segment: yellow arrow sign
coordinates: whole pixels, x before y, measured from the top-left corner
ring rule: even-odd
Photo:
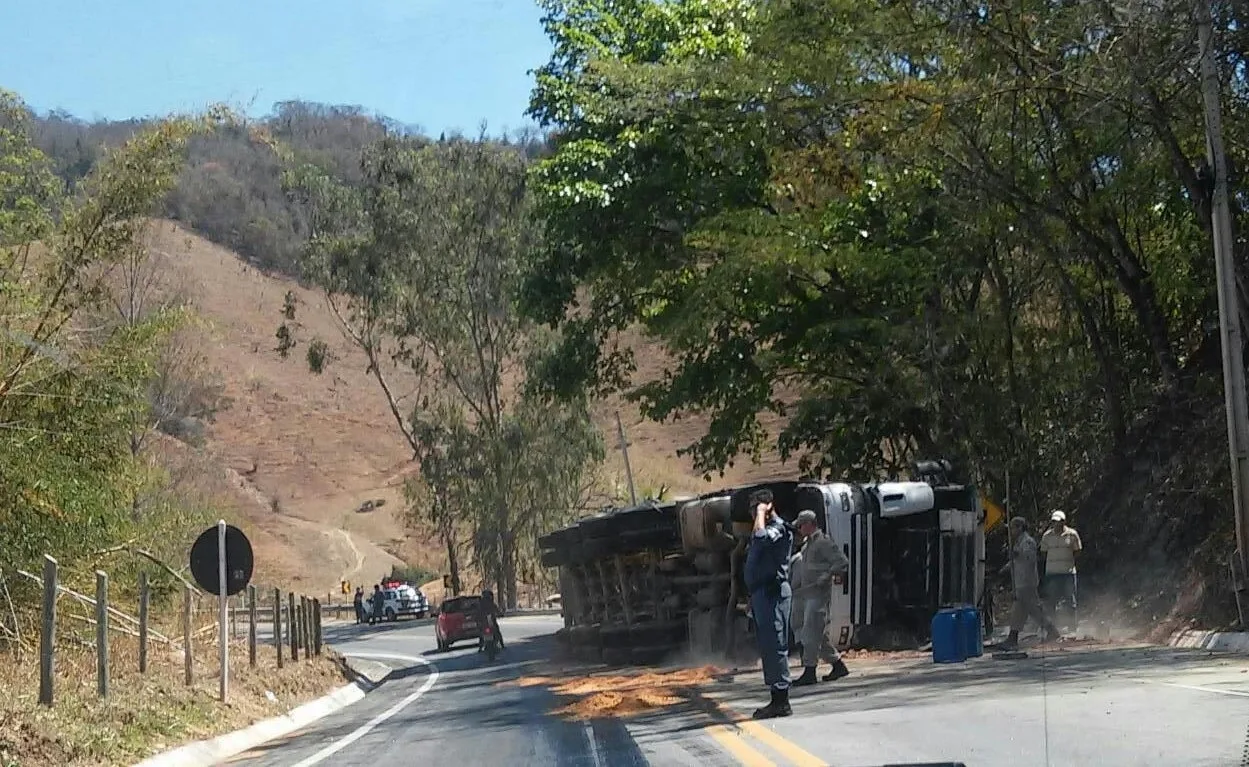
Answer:
[[[1005,521],[1006,517],[1006,512],[1002,507],[990,499],[987,495],[981,492],[981,500],[986,512],[985,518],[984,529],[987,534],[997,526]]]

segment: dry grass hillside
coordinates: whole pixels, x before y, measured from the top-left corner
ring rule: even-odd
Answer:
[[[440,570],[442,559],[438,543],[428,534],[404,525],[401,478],[413,468],[384,398],[367,372],[363,356],[345,342],[321,296],[289,280],[261,273],[230,252],[167,220],[153,223],[151,253],[172,288],[186,292],[208,324],[201,341],[207,358],[224,382],[228,404],[209,426],[207,453],[221,465],[219,494],[228,499],[256,544],[258,581],[291,583],[310,593],[334,589],[342,578],[355,583],[371,583],[400,561]],[[610,446],[616,444],[614,412],[618,407],[630,441],[630,457],[639,488],[667,486],[672,494],[687,494],[787,472],[775,459],[756,466],[747,461],[708,483],[675,450],[701,435],[704,422],[693,418],[666,425],[644,422],[632,406],[612,401],[599,406],[599,420]],[[309,373],[300,346],[284,361],[274,350],[283,298],[293,290],[300,301],[298,317],[305,337],[318,336],[329,342],[335,361],[322,376]],[[613,450],[604,469],[605,480],[623,489],[624,468],[618,450]],[[658,376],[663,364],[654,355],[641,355],[640,377]],[[384,506],[365,513],[358,510],[368,500],[385,500]]]

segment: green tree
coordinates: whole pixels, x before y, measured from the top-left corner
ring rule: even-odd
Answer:
[[[425,486],[440,498],[430,506],[454,567],[457,530],[452,518],[471,518],[475,561],[511,607],[516,604],[516,583],[522,561],[531,555],[539,522],[549,518],[553,490],[539,489],[543,484],[564,482],[565,472],[595,458],[577,435],[591,431],[586,410],[528,403],[518,393],[532,338],[513,306],[521,268],[537,246],[538,228],[531,218],[525,183],[525,157],[516,150],[482,141],[452,140],[428,146],[396,137],[384,140],[364,152],[362,189],[349,188],[309,165],[295,168],[287,182],[295,198],[305,205],[312,234],[303,264],[307,278],[323,289],[346,335],[365,353],[373,376],[387,397],[396,422],[420,463]],[[396,392],[386,370],[400,364],[418,380],[416,397]],[[553,438],[555,428],[570,432],[566,443]],[[560,447],[563,452],[528,454]]]
[[[29,568],[46,552],[71,565],[99,549],[131,537],[146,538],[164,525],[144,529],[130,516],[130,500],[146,472],[131,446],[133,428],[150,408],[146,394],[155,373],[162,343],[177,324],[177,317],[162,311],[131,322],[92,322],[108,310],[110,282],[143,247],[147,218],[177,181],[188,139],[220,121],[226,115],[212,112],[204,119],[172,119],[157,123],[105,155],[69,193],[55,180],[48,159],[33,146],[29,113],[15,97],[0,91],[0,461],[14,470],[0,473],[0,556],[8,564]]]
[[[1131,423],[1154,402],[1174,396],[1211,361],[1212,302],[1206,194],[1200,183],[1201,127],[1196,89],[1177,63],[1191,54],[1191,24],[1184,4],[876,3],[793,1],[765,4],[571,1],[546,4],[555,54],[539,74],[531,111],[557,138],[555,151],[531,171],[549,247],[527,276],[524,294],[528,315],[561,330],[564,344],[545,363],[542,383],[549,396],[625,388],[657,420],[691,411],[710,415],[709,433],[688,448],[708,473],[767,445],[757,415],[772,410],[786,421],[777,446],[812,472],[894,473],[919,454],[952,456],[989,486],[1011,481],[1039,503],[1062,497],[1122,447]],[[619,332],[638,326],[676,361],[660,381],[632,383],[630,352],[618,346]],[[1233,112],[1244,105],[1233,76],[1227,95]]]

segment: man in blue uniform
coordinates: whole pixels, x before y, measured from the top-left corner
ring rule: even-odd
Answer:
[[[763,719],[790,715],[789,690],[791,680],[788,665],[788,641],[792,595],[788,571],[793,539],[791,528],[776,514],[771,491],[764,489],[753,494],[749,503],[754,515],[753,532],[747,554],[744,576],[751,600],[751,607],[756,626],[756,635],[762,661],[765,682],[771,690],[771,702],[753,712],[753,719]]]

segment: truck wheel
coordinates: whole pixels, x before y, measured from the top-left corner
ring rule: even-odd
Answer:
[[[391,608],[386,608],[385,613],[386,619],[391,622],[396,622],[398,617],[395,611]]]

